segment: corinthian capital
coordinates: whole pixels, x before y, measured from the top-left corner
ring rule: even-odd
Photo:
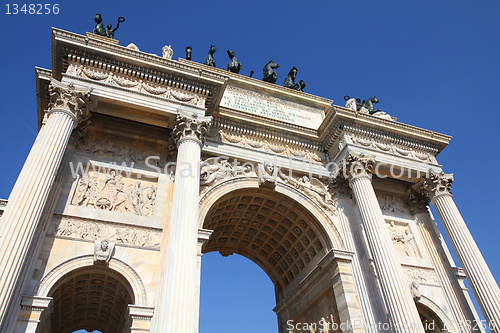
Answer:
[[[201,145],[202,145],[205,139],[205,136],[209,129],[212,117],[201,117],[195,114],[178,113],[176,120],[176,125],[172,132],[172,136],[178,145],[181,139],[192,139],[196,141]]]
[[[49,114],[58,110],[66,111],[75,118],[75,128],[82,120],[90,118],[90,111],[87,109],[90,104],[90,98],[91,90],[77,90],[73,84],[64,84],[55,80],[52,80],[49,86],[48,91],[50,99],[47,112]]]
[[[442,171],[435,171],[431,170],[428,177],[423,179],[418,183],[413,186],[418,192],[427,197],[428,200],[432,201],[436,196],[446,194],[451,195],[451,186],[454,179],[452,174],[446,174]]]
[[[375,166],[375,162],[374,158],[367,156],[363,154],[355,155],[348,153],[342,162],[340,167],[337,171],[337,173],[345,178],[350,181],[356,178],[362,177],[366,177],[371,178],[371,174]]]
[[[408,189],[406,196],[406,202],[408,206],[411,213],[414,214],[423,213],[427,212],[427,207],[429,203],[429,198],[423,193],[419,190],[418,183]]]

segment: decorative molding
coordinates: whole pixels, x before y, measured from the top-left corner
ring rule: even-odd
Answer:
[[[108,71],[99,70],[81,65],[78,65],[73,63],[68,66],[68,68],[65,75],[82,78],[94,81],[99,81],[104,84],[121,88],[141,93],[145,93],[157,97],[194,106],[201,108],[205,108],[206,96],[202,94],[191,93],[173,88],[168,85],[168,80],[159,80],[160,83],[151,83],[146,80],[118,74]]]
[[[41,312],[48,308],[50,304],[53,299],[52,297],[32,296],[29,296],[23,295],[21,301],[21,308],[24,310]]]
[[[403,264],[404,271],[406,275],[408,281],[411,282],[415,281],[421,283],[419,284],[441,285],[439,278],[434,269],[407,265]]]
[[[105,239],[118,245],[126,245],[130,246],[148,248],[156,250],[160,250],[161,236],[162,231],[160,229],[132,226],[95,220],[78,218],[66,216],[60,216],[54,218],[46,235],[58,237],[84,240],[93,242],[101,239]]]
[[[151,320],[154,314],[155,307],[135,305],[129,304],[128,306],[128,310],[130,315],[132,319],[136,319]]]

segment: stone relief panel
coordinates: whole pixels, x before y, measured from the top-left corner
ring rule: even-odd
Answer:
[[[231,163],[229,160],[216,157],[213,157],[202,160],[200,167],[200,190],[201,194],[205,193],[207,189],[225,180],[238,177],[255,176],[255,168],[250,164]]]
[[[279,174],[281,180],[286,183],[293,186],[298,190],[304,193],[330,214],[335,214],[334,202],[328,184],[314,177],[310,177],[305,175],[298,177],[290,177],[282,173]]]
[[[389,194],[381,194],[376,196],[380,207],[383,212],[387,212],[391,213],[396,212],[409,214],[409,210],[403,199]]]
[[[440,280],[436,273],[433,269],[413,266],[405,265],[403,263],[404,272],[409,282],[415,282],[421,284],[440,285]]]
[[[69,75],[95,81],[99,81],[105,84],[143,93],[173,101],[180,102],[195,106],[204,108],[205,104],[206,98],[197,94],[184,92],[162,84],[153,84],[141,79],[134,78],[123,75],[119,75],[112,72],[98,70],[81,65],[72,63],[68,67],[66,74]]]
[[[225,142],[266,152],[283,156],[298,158],[315,162],[324,162],[328,161],[328,155],[324,153],[316,151],[297,148],[290,145],[276,142],[272,142],[265,139],[257,138],[251,136],[240,134],[234,134],[221,130],[212,130],[208,133],[207,137]]]
[[[393,221],[386,221],[389,236],[397,251],[400,254],[407,257],[422,258],[422,256],[419,250],[413,234],[408,224],[404,224]]]
[[[149,181],[126,178],[119,174],[117,174],[115,170],[111,170],[108,174],[92,171],[87,174],[77,177],[75,189],[71,201],[71,205],[124,213],[131,213],[142,216],[153,216],[156,198],[156,184]]]
[[[87,154],[115,159],[120,163],[124,162],[138,164],[149,164],[161,168],[170,161],[167,149],[162,149],[166,153],[151,148],[139,147],[135,147],[117,141],[106,139],[99,139],[87,136],[83,136],[76,144],[76,150]],[[151,155],[153,157],[148,159]]]
[[[91,241],[98,241],[105,239],[118,245],[126,245],[151,248],[159,250],[161,239],[161,230],[159,229],[134,226],[130,226],[94,220],[69,217],[65,216],[59,216],[54,218],[48,230],[47,235],[58,237],[63,237]]]

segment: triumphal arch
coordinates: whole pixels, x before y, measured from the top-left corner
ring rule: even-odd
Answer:
[[[449,144],[449,136],[404,124],[387,114],[357,107],[354,99],[341,107],[330,100],[184,59],[172,60],[168,46],[162,56],[141,52],[133,45],[121,46],[116,40],[91,34],[83,35],[52,29],[52,70],[36,68],[39,134],[8,200],[0,204],[0,332],[73,332],[80,329],[114,332],[140,332],[197,333],[198,325],[201,260],[204,253],[218,250],[222,255],[241,254],[258,264],[274,282],[279,332],[484,332],[463,281],[467,277],[492,332],[500,332],[494,324],[500,322],[500,291],[451,196],[452,175],[444,173],[435,157]],[[456,267],[427,205],[434,205],[463,268]]]

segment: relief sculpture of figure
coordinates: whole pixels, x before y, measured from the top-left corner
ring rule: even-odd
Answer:
[[[332,210],[333,201],[329,192],[326,186],[320,181],[314,177],[310,178],[305,175],[297,179],[283,175],[281,176],[285,179],[285,181],[293,185],[296,189],[304,191],[311,198],[316,200],[318,204],[324,208],[330,211]]]
[[[115,244],[116,243],[110,242],[109,243],[106,239],[101,241],[97,240],[94,243],[94,263],[102,263],[106,264],[110,261]]]
[[[405,233],[403,236],[404,240],[405,248],[404,250],[406,255],[409,257],[419,257],[419,253],[418,250],[413,234],[407,229],[406,231],[405,229]]]
[[[266,162],[263,164],[259,164],[259,186],[263,187],[276,188],[277,172],[278,170],[272,163]]]
[[[213,45],[210,46],[209,52],[204,63],[205,65],[213,67],[216,67],[216,64],[214,59],[213,56],[216,51],[216,47]]]

